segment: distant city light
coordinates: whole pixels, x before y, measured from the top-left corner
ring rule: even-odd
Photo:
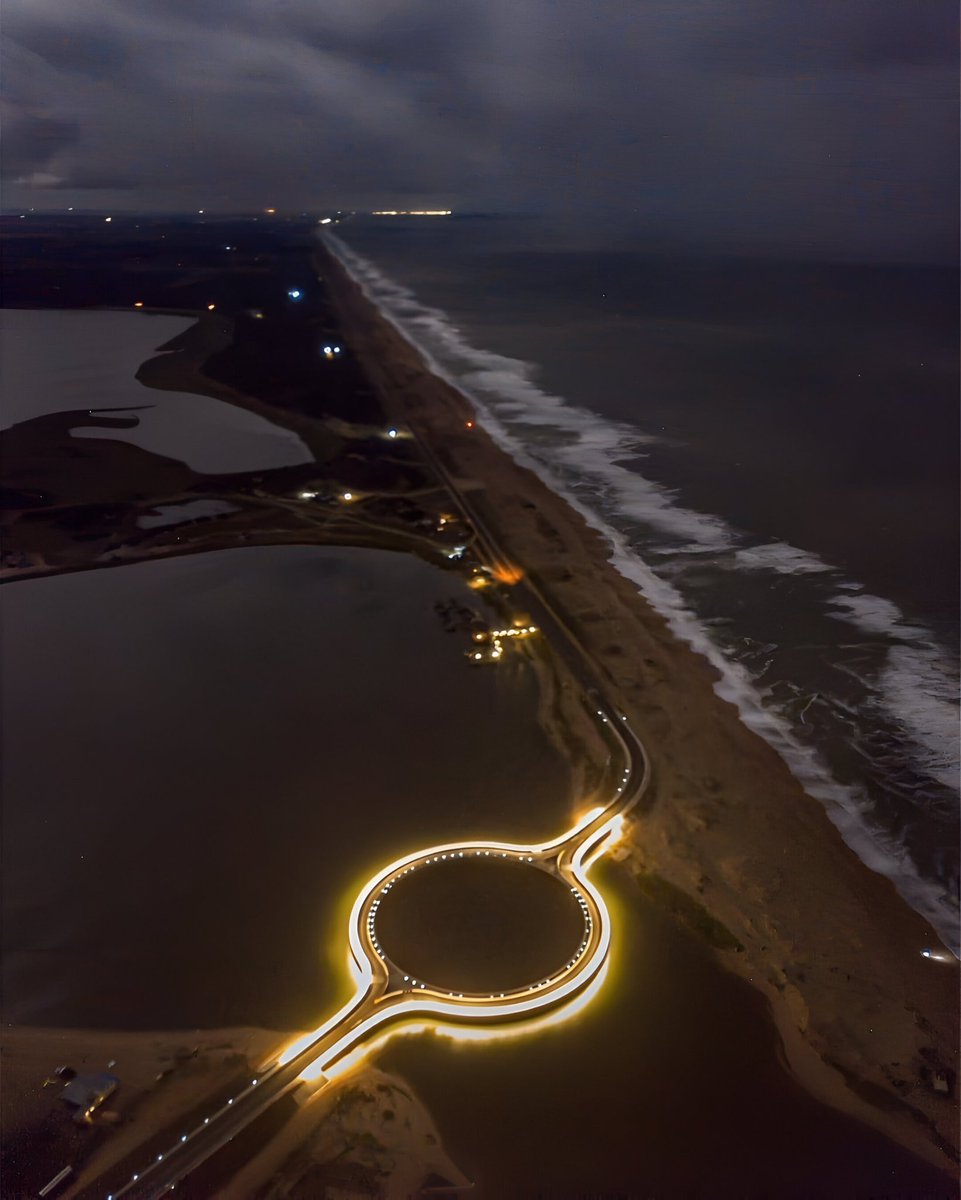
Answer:
[[[106,224],[112,222],[112,217],[109,216],[104,219]]]
[[[198,211],[198,215],[203,215],[205,210],[201,209],[200,210],[196,210]]]
[[[448,216],[452,215],[452,210],[374,210],[371,215],[382,216]]]
[[[300,499],[307,500],[311,500],[317,497],[318,493],[315,491],[306,490],[298,493]]]
[[[321,219],[319,223],[325,225],[332,223],[332,219],[328,217]]]
[[[213,311],[215,308],[215,304],[211,303],[207,305],[208,312],[209,311]]]
[[[303,294],[301,290],[297,288],[293,288],[288,290],[288,297],[294,300],[299,300]]]
[[[264,209],[265,214],[272,215],[276,214],[276,209],[272,207]]]
[[[344,501],[350,502],[353,498],[353,493],[349,492],[345,492],[342,497]]]
[[[332,360],[342,352],[342,347],[335,345],[330,344],[322,346],[322,351],[324,355],[328,360]]]
[[[387,431],[389,438],[393,439],[398,436],[396,429],[392,428]]]
[[[136,308],[141,308],[145,305],[143,301],[136,301],[133,306]]]

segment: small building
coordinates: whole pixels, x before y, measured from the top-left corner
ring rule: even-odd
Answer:
[[[88,1120],[92,1114],[119,1086],[120,1079],[106,1072],[82,1074],[76,1076],[67,1083],[60,1094],[61,1101],[74,1110],[74,1120],[79,1123]]]

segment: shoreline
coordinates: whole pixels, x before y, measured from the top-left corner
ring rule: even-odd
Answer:
[[[316,259],[350,343],[389,414],[413,428],[432,448],[515,557],[558,604],[571,627],[607,675],[612,691],[643,737],[653,761],[654,779],[646,811],[632,819],[626,858],[636,878],[661,880],[720,923],[743,949],[721,953],[721,962],[760,989],[769,1001],[792,1073],[817,1098],[868,1123],[943,1169],[956,1169],[957,1106],[929,1086],[934,1069],[957,1072],[957,965],[927,961],[919,951],[939,941],[931,926],[900,897],[890,880],[871,871],[845,843],[820,802],[806,794],[775,750],[744,724],[734,706],[715,694],[716,670],[676,636],[611,562],[611,547],[564,500],[494,443],[481,427],[467,428],[475,415],[466,397],[433,373],[415,347],[375,308],[336,257],[322,247]],[[644,647],[629,658],[623,647]]]
[[[489,440],[483,431],[464,432],[471,410],[463,396],[437,378],[376,310],[356,304],[350,279],[336,279],[334,266],[324,273],[350,311],[344,325],[359,360],[399,422],[422,422],[426,438],[438,430],[444,443],[435,447],[510,549],[559,605],[610,679],[610,686],[644,737],[656,766],[650,801],[617,853],[656,904],[713,944],[718,962],[750,981],[769,1000],[792,1074],[816,1097],[871,1124],[944,1170],[952,1167],[955,1103],[925,1092],[934,1064],[954,1063],[956,967],[924,962],[916,946],[931,944],[929,928],[844,845],[818,802],[806,796],[773,750],[744,727],[735,709],[714,694],[715,675],[710,665],[675,637],[610,562],[610,547],[566,502]],[[531,656],[540,681],[541,726],[568,760],[578,788],[594,757],[577,733],[591,728],[556,656]],[[207,356],[198,344],[195,354],[164,354],[154,361],[159,373],[147,386],[202,392],[254,410],[259,401],[205,370]],[[257,542],[248,532],[232,535],[219,528],[205,543],[159,549],[157,558]],[[264,530],[265,543],[312,544],[308,529]],[[261,414],[280,426],[295,421],[308,431],[314,420],[273,408]],[[123,564],[123,559],[38,571],[37,575]],[[201,342],[214,330],[197,311]],[[631,659],[622,647],[643,647]]]

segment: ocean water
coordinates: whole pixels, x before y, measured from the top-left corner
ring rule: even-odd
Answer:
[[[354,220],[325,240],[376,304],[476,406],[488,431],[607,535],[612,562],[721,673],[718,693],[737,704],[744,721],[773,745],[868,866],[890,876],[906,900],[930,919],[948,946],[958,952],[958,317],[956,272],[938,268],[760,261],[661,254],[585,226],[549,227],[533,218],[455,218],[448,220]]]

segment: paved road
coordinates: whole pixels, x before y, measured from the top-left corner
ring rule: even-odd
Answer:
[[[650,767],[646,750],[624,716],[604,698],[604,677],[549,599],[526,577],[514,585],[514,591],[578,681],[610,750],[604,797],[571,828],[552,841],[533,846],[485,841],[454,842],[410,854],[379,871],[363,888],[352,909],[348,937],[356,988],[351,1000],[327,1022],[287,1050],[280,1060],[221,1108],[143,1164],[111,1192],[105,1187],[98,1194],[108,1199],[161,1196],[170,1191],[305,1078],[322,1080],[342,1070],[399,1022],[456,1025],[496,1035],[497,1027],[537,1018],[562,1019],[588,999],[602,978],[610,945],[610,918],[602,897],[587,877],[590,864],[618,839],[624,815],[640,800],[649,783]],[[451,857],[469,856],[510,858],[562,878],[584,915],[583,937],[574,956],[551,976],[506,993],[455,993],[410,977],[386,956],[377,937],[377,912],[382,899],[402,876]],[[411,429],[423,453],[448,488],[465,521],[475,531],[474,554],[496,574],[512,570],[489,527],[440,462],[423,432]]]

